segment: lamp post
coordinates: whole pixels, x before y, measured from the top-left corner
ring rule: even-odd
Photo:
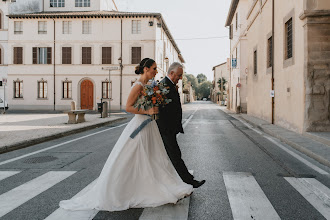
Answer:
[[[112,70],[118,70],[118,67],[102,67],[102,70],[108,70],[109,72],[109,105],[108,103],[109,107],[108,112],[110,118],[110,99],[111,101],[110,93],[110,89],[113,89],[111,88],[110,87],[111,80],[110,79],[110,74]],[[103,97],[103,94],[102,95]]]

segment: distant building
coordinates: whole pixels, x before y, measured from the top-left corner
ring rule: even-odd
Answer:
[[[111,109],[124,109],[132,85],[139,76],[134,73],[135,67],[145,56],[155,59],[159,67],[157,80],[165,76],[168,66],[173,62],[185,62],[161,14],[157,13],[144,13],[118,12],[113,1],[107,0],[92,1],[88,0],[43,0],[39,1],[29,1],[41,3],[33,6],[36,12],[10,13],[8,17],[8,49],[7,53],[8,79],[8,84],[10,88],[8,92],[9,104],[11,109],[48,109],[65,110],[70,109],[70,101],[76,101],[78,109],[97,109],[97,103],[111,99]],[[11,2],[11,8],[20,2],[26,1]],[[15,11],[21,11],[16,7]],[[182,88],[178,90],[182,93]]]
[[[211,101],[215,102],[216,103],[220,103],[220,101],[225,101],[225,100],[227,97],[229,85],[230,70],[229,63],[225,62],[213,67],[212,69],[214,74],[213,75],[214,80],[213,81],[213,87],[211,91]],[[223,84],[222,95],[221,92],[220,86],[217,82],[221,79],[223,78],[226,80],[222,82]]]

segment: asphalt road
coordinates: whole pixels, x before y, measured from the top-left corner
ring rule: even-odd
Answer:
[[[186,105],[183,117],[185,121],[189,120],[185,128],[185,134],[178,135],[178,141],[183,153],[183,158],[188,168],[194,171],[196,179],[205,179],[206,183],[200,188],[195,190],[190,199],[188,219],[268,219],[329,219],[330,195],[324,193],[330,186],[329,169],[282,143],[248,127],[242,122],[220,110],[219,106],[209,102],[201,101]],[[0,155],[0,172],[17,172],[17,174],[2,179],[0,174],[0,207],[5,203],[2,199],[10,199],[9,203],[14,203],[22,198],[15,198],[15,189],[53,171],[60,172],[67,171],[67,176],[21,204],[17,203],[16,207],[3,212],[1,220],[38,219],[44,219],[58,209],[59,201],[71,198],[98,177],[107,158],[125,126],[132,116],[128,114],[128,120],[118,123],[70,136]],[[144,209],[131,209],[123,212],[98,212],[93,219],[118,219],[122,220],[139,219]],[[316,193],[316,198],[308,199],[291,184],[289,180],[302,182],[308,187],[312,187]],[[20,158],[19,157],[48,147],[53,147],[52,149]],[[279,147],[279,145],[293,153],[296,157]],[[317,203],[318,199],[325,202],[321,205]],[[247,210],[255,214],[245,215]]]

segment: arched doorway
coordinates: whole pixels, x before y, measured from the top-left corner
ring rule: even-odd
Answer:
[[[81,84],[80,88],[81,100],[81,109],[88,109],[93,110],[93,83],[89,80],[84,80]]]

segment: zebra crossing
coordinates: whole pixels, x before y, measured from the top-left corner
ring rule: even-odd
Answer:
[[[223,172],[222,174],[224,183],[232,212],[233,219],[265,219],[266,215],[268,220],[282,219],[280,217],[253,175],[245,172]],[[76,173],[76,171],[50,171],[0,195],[0,218],[13,211],[20,206],[64,180]],[[282,177],[309,203],[326,219],[330,219],[330,189],[314,178],[304,178]],[[184,220],[188,219],[189,206],[190,202],[190,197],[181,200],[176,205],[170,204],[155,208],[145,208],[139,220],[164,219]],[[87,220],[92,219],[98,214],[98,210],[80,211],[69,211],[59,208],[49,215],[44,219],[49,220],[57,220],[61,219],[70,220]],[[20,175],[21,171],[0,171],[0,186],[2,181],[15,175]],[[83,193],[95,184],[95,180],[73,197],[78,196]]]

